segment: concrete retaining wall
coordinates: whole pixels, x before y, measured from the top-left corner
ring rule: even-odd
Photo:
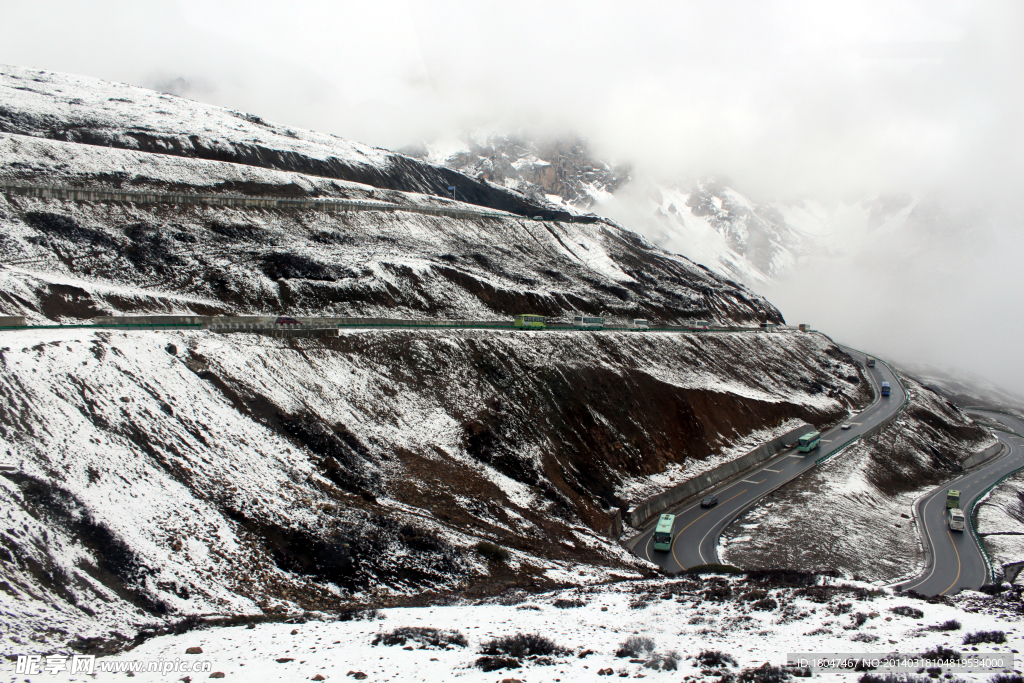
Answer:
[[[966,470],[984,463],[992,459],[1002,452],[1004,446],[1001,441],[978,453],[969,456],[962,464],[963,468]]]
[[[668,508],[774,456],[788,443],[793,443],[802,435],[814,430],[813,426],[806,423],[764,444],[747,454],[713,469],[643,501],[634,507],[628,514],[628,521],[633,528],[640,529],[652,518]]]
[[[26,316],[0,316],[0,327],[21,327],[26,325]]]

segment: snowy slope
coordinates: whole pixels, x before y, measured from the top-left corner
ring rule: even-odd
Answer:
[[[404,308],[402,315],[484,318],[530,312],[558,317],[578,312],[669,321],[693,318],[742,321],[782,319],[770,304],[742,286],[723,281],[685,259],[668,254],[621,227],[607,224],[544,223],[513,218],[473,221],[409,214],[326,214],[314,211],[258,211],[210,207],[106,206],[2,196],[0,200],[0,250],[6,263],[34,273],[52,274],[221,302],[242,311],[286,310],[298,314],[385,315]],[[182,158],[0,133],[0,178],[86,185],[110,182],[115,177],[136,187],[183,188],[201,192],[246,189],[270,195],[310,193],[421,204],[452,204],[446,200],[415,193],[381,192],[367,186],[224,162]],[[126,309],[110,302],[96,304],[93,309]]]
[[[496,603],[385,609],[343,621],[298,615],[289,623],[261,623],[204,629],[156,637],[131,650],[96,662],[107,667],[175,661],[210,666],[205,672],[192,674],[191,680],[206,680],[212,672],[252,681],[347,680],[432,682],[446,680],[488,683],[501,680],[583,682],[643,677],[656,681],[703,680],[799,680],[811,672],[786,667],[789,652],[921,654],[942,647],[967,655],[1000,653],[1007,659],[1024,645],[1018,599],[970,594],[949,602],[929,602],[873,590],[871,585],[820,578],[791,575],[795,582],[703,575],[691,579],[630,582],[537,595],[511,594]],[[487,671],[482,666],[498,658],[483,653],[494,640],[535,633],[558,649],[550,655],[508,658],[505,667]],[[970,633],[1000,631],[1006,641],[965,647],[961,641]],[[987,681],[1004,669],[951,673],[952,680]],[[857,681],[864,673],[848,669],[840,673],[815,673],[815,679]],[[169,680],[168,674],[137,673],[140,682]],[[125,673],[97,673],[95,681],[124,680]],[[46,681],[82,680],[65,673],[45,676]],[[955,631],[934,629],[952,620],[958,622]],[[637,640],[632,653],[623,650],[631,636]],[[4,670],[13,678],[13,664],[5,663]],[[200,648],[199,654],[186,654],[188,648]]]
[[[353,332],[335,340],[275,340],[240,334],[60,331],[4,332],[0,354],[0,454],[19,471],[0,475],[0,494],[9,532],[0,535],[6,591],[0,598],[15,644],[34,634],[41,647],[80,638],[130,634],[145,624],[190,613],[274,613],[282,609],[335,610],[357,601],[425,601],[432,592],[488,595],[510,585],[554,586],[635,575],[644,565],[604,535],[611,510],[632,504],[614,494],[621,484],[671,468],[683,477],[706,468],[703,460],[732,448],[752,431],[774,427],[794,418],[834,422],[859,396],[847,378],[851,368],[828,360],[831,343],[811,335],[728,335],[714,336],[485,332]],[[480,540],[497,541],[513,553],[505,565],[488,564],[470,548]],[[185,363],[199,359],[209,370],[198,376]]]
[[[850,447],[806,475],[794,480],[772,495],[769,501],[736,519],[724,532],[719,554],[721,560],[741,566],[788,567],[827,567],[844,572],[848,576],[891,584],[902,578],[916,576],[924,567],[924,551],[912,506],[920,497],[962,473],[960,462],[996,443],[995,437],[937,394],[908,377],[902,378],[910,400],[900,417],[877,434]],[[774,544],[772,539],[786,536],[790,543]]]
[[[916,239],[927,239],[934,217],[919,197],[867,198],[857,202],[824,204],[813,200],[759,202],[723,180],[708,178],[678,184],[639,177],[596,206],[595,212],[628,223],[661,247],[686,256],[724,276],[757,286],[791,279],[816,260],[845,262],[872,251],[879,238],[910,246]]]
[[[790,334],[652,335],[627,333],[355,332],[331,339],[276,339],[247,335],[30,330],[3,333],[0,343],[0,454],[18,467],[0,478],[6,524],[0,534],[5,649],[125,644],[144,626],[202,613],[266,616],[307,610],[330,612],[360,604],[410,606],[638,577],[652,571],[606,536],[618,514],[670,472],[685,478],[794,420],[833,424],[868,401],[864,383],[849,357],[824,336]],[[420,215],[85,203],[2,195],[0,204],[0,311],[28,315],[33,322],[86,322],[105,313],[161,312],[322,314],[491,319],[529,311],[563,319],[578,313],[673,322],[695,317],[725,322],[782,321],[777,309],[752,291],[664,250],[614,222],[583,224],[502,218],[469,220]],[[453,172],[317,134],[272,126],[237,113],[90,79],[4,67],[0,71],[0,178],[41,184],[118,186],[201,193],[348,197],[440,205]],[[511,209],[536,206],[512,192],[483,183],[460,199]],[[477,546],[482,540],[507,548],[508,560]]]
[[[269,123],[259,117],[140,88],[82,76],[0,65],[0,132],[167,155],[223,161],[362,183],[379,188],[448,196],[448,186],[457,186],[461,200],[530,216],[546,211],[521,195],[478,181],[445,168],[432,166],[393,152],[350,142],[334,136]],[[131,181],[127,176],[115,174],[111,181]]]
[[[905,368],[907,372],[932,389],[962,407],[984,407],[989,406],[997,410],[1024,410],[1024,396],[1012,392],[974,373],[960,369],[943,369],[921,364],[902,363],[901,367]]]

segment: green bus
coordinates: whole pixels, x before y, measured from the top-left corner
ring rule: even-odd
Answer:
[[[947,496],[946,505],[947,509],[960,509],[960,491],[958,490],[949,489],[947,492]]]
[[[653,540],[653,546],[656,551],[668,551],[671,549],[672,537],[675,515],[669,514],[662,514],[655,530]]]
[[[546,329],[546,317],[537,315],[525,314],[520,314],[515,316],[514,317],[514,327],[526,329]]]
[[[820,445],[821,434],[817,430],[799,437],[798,442],[798,451],[807,453],[816,448]]]

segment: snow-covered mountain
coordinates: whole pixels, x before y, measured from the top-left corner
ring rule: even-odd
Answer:
[[[825,203],[810,199],[786,201],[756,199],[724,178],[662,179],[597,157],[584,139],[571,136],[533,138],[522,132],[513,135],[467,133],[458,139],[411,146],[402,150],[407,154],[516,191],[537,201],[575,212],[593,212],[627,225],[663,249],[686,257],[727,278],[756,287],[787,278],[800,269],[802,260],[824,257],[841,258],[861,255],[878,237],[897,238],[905,232],[921,238],[949,219],[933,201],[903,195],[867,197],[852,201]]]
[[[299,173],[317,177],[350,181],[382,189],[448,196],[448,187],[457,186],[460,200],[524,215],[555,215],[516,192],[398,154],[328,135],[271,123],[256,116],[124,84],[105,82],[94,78],[0,65],[0,132],[94,146],[224,162]],[[117,185],[129,177],[128,173],[114,172],[101,180]],[[305,197],[307,190],[295,186],[290,193]],[[233,189],[248,194],[259,190],[242,186]]]
[[[800,255],[816,247],[806,214],[795,212],[794,217],[806,224],[803,229],[788,223],[780,206],[759,204],[717,178],[678,182],[658,182],[644,175],[635,177],[629,167],[598,159],[584,139],[570,136],[534,138],[523,132],[514,135],[466,133],[462,139],[414,145],[403,152],[522,193],[540,203],[546,202],[573,212],[595,212],[629,225],[663,249],[686,256],[726,277],[757,286],[790,270]]]
[[[20,213],[8,213],[0,250],[6,262],[54,274],[94,278],[181,295],[226,302],[241,312],[283,307],[295,313],[376,314],[399,308],[407,314],[482,318],[528,311],[557,317],[577,312],[670,321],[696,317],[724,320],[782,320],[777,311],[760,296],[642,240],[636,233],[612,223],[574,224],[494,219],[473,224],[421,216],[400,219],[358,212],[339,225],[321,214],[272,216],[244,211],[196,210],[170,222],[158,211],[136,207],[111,213],[96,206],[67,206],[56,212],[45,202],[27,202]],[[534,216],[558,215],[554,206],[537,204],[522,194],[396,154],[321,135],[267,123],[247,115],[133,87],[78,77],[7,67],[1,72],[0,178],[11,181],[234,194],[366,198],[409,204],[451,205],[447,187],[454,186],[460,201]],[[90,316],[102,309],[127,310],[122,306],[96,303]],[[130,256],[110,258],[118,250]]]
[[[758,203],[719,180],[711,178],[677,185],[638,178],[593,208],[598,213],[632,225],[649,239],[666,250],[682,254],[726,277],[757,286],[782,276],[793,269],[800,257],[817,246],[809,233],[788,223],[781,206]]]
[[[462,138],[407,147],[402,152],[440,166],[448,167],[475,178],[520,192],[540,203],[548,203],[573,212],[585,212],[608,197],[630,179],[629,168],[595,158],[586,140],[575,136],[534,136],[522,132],[515,134],[465,134]]]
[[[644,481],[670,467],[680,476],[701,472],[791,421],[835,422],[869,399],[856,367],[828,338],[806,335],[637,336],[626,333],[355,332],[330,340],[285,340],[246,335],[42,329],[4,333],[0,367],[0,454],[17,470],[0,475],[0,499],[17,533],[0,535],[5,608],[18,629],[5,633],[7,652],[38,637],[33,648],[126,632],[171,615],[333,609],[362,602],[414,602],[432,594],[493,595],[513,586],[537,589],[642,574],[651,570],[606,536],[612,521],[650,487]],[[34,321],[84,323],[108,313],[277,313],[492,319],[528,311],[564,318],[579,311],[671,321],[697,317],[726,321],[782,320],[769,302],[616,224],[528,221],[515,214],[473,220],[400,212],[325,213],[319,210],[80,202],[0,193],[0,309]],[[194,194],[357,198],[414,206],[469,206],[433,192],[433,183],[462,175],[403,157],[246,118],[222,109],[92,79],[6,67],[0,71],[0,180],[43,185],[119,187]],[[531,199],[488,183],[492,204]],[[363,183],[338,177],[356,168]]]
[[[650,576],[654,567],[628,554],[609,533],[623,512],[659,485],[704,472],[797,420],[831,426],[867,404],[871,394],[854,360],[823,334],[706,334],[487,330],[351,330],[329,339],[281,339],[242,333],[115,331],[89,328],[0,331],[0,515],[0,607],[9,626],[0,635],[3,652],[107,651],[140,641],[186,616],[209,614],[271,619],[300,613],[459,601]],[[76,201],[0,193],[0,310],[41,323],[86,323],[108,313],[240,313],[492,319],[529,311],[564,319],[579,312],[673,322],[696,317],[726,322],[782,321],[777,308],[747,287],[659,247],[614,220],[583,223],[523,219],[558,213],[526,193],[417,160],[186,100],[100,80],[0,66],[0,180],[42,185],[118,187],[197,195],[368,198],[408,207],[487,207],[507,212],[480,219],[401,211],[330,213],[313,208]],[[451,184],[477,194],[447,196]],[[703,205],[723,210],[710,193]]]
[[[931,389],[962,407],[979,407],[1005,411],[1009,409],[1015,410],[1019,413],[1024,410],[1024,397],[1006,389],[976,374],[963,370],[944,368],[938,368],[922,364],[900,363],[901,367]]]

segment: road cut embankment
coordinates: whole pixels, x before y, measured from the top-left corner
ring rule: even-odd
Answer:
[[[639,529],[644,527],[648,521],[665,510],[758,464],[767,460],[782,450],[786,444],[792,443],[803,434],[815,430],[812,425],[805,423],[765,443],[745,455],[686,481],[663,492],[645,499],[629,511],[627,521],[633,527]]]

